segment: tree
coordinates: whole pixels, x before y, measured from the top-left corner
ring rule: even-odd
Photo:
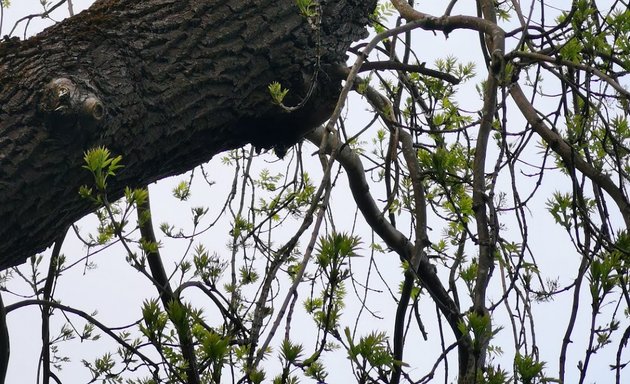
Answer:
[[[45,383],[56,379],[55,366],[62,365],[61,341],[74,337],[93,339],[97,329],[120,345],[117,351],[84,363],[95,381],[128,382],[296,382],[301,379],[335,380],[326,356],[343,357],[357,382],[428,382],[438,378],[466,383],[501,383],[584,382],[603,377],[623,383],[624,347],[630,337],[628,275],[630,213],[626,187],[629,178],[628,77],[630,70],[630,14],[628,2],[573,1],[565,10],[544,3],[478,1],[472,11],[453,1],[431,14],[424,6],[396,0],[377,4],[299,0],[282,2],[151,2],[99,1],[90,9],[25,42],[7,41],[0,46],[0,130],[2,221],[11,224],[0,230],[4,266],[12,266],[54,241],[47,275],[39,277],[43,256],[31,257],[29,274],[11,270],[30,284],[31,297],[6,306],[8,317],[20,308],[38,304],[42,314],[41,374]],[[82,237],[92,255],[117,242],[129,265],[147,277],[158,296],[146,299],[134,325],[115,331],[90,314],[57,301],[53,291],[59,276],[76,265],[60,253],[66,229],[75,219],[98,207],[96,233]],[[146,183],[187,170],[228,148],[221,161],[234,175],[224,203],[192,208],[192,221],[187,229],[164,223],[157,237]],[[427,48],[463,32],[469,45],[474,36],[480,56],[477,65],[449,55],[428,64]],[[354,90],[373,111],[373,119],[361,127],[355,115],[341,116],[349,91]],[[200,179],[215,189],[204,167],[176,185],[172,194],[181,201],[189,199]],[[203,238],[222,219],[229,224],[228,249],[209,245]],[[71,318],[56,339],[50,335],[53,311],[87,321],[82,332]],[[188,244],[173,269],[164,263],[167,239]],[[284,161],[277,167],[261,165],[257,149],[274,147]],[[548,269],[551,249],[563,241],[565,270]],[[350,216],[334,199],[347,189],[357,212]],[[553,325],[539,311],[551,302],[560,309]],[[372,40],[351,46],[361,36],[371,11]],[[556,338],[539,336],[550,325],[562,330]],[[349,69],[342,65],[347,50],[356,56]],[[301,143],[285,152],[304,136],[316,147]],[[298,333],[305,318],[311,331]],[[200,301],[191,299],[192,290],[202,293]],[[318,170],[307,154],[316,154]]]

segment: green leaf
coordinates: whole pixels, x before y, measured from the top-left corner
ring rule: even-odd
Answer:
[[[265,378],[265,372],[261,370],[255,369],[254,369],[249,372],[248,376],[249,380],[251,380],[252,383],[257,384],[262,383]]]
[[[283,89],[280,83],[275,81],[268,85],[268,89],[274,102],[279,105],[281,105],[285,97],[288,92],[288,89]]]
[[[317,16],[317,0],[295,0],[297,5],[300,12],[304,17],[311,18]]]
[[[565,59],[574,63],[581,63],[581,52],[583,48],[581,43],[575,38],[571,38],[560,50],[561,57]]]
[[[301,355],[303,351],[303,346],[300,344],[292,344],[290,340],[286,339],[282,342],[280,352],[283,359],[287,360],[289,362],[294,363]]]
[[[170,319],[177,329],[181,330],[185,329],[188,325],[188,316],[186,307],[182,303],[177,300],[173,299],[168,304],[167,309],[166,309]]]
[[[200,326],[194,328],[197,330],[202,329],[199,332],[198,339],[200,339],[203,351],[208,359],[217,364],[222,364],[229,351],[229,338],[224,338],[218,333],[207,330]]]
[[[181,201],[187,201],[190,196],[190,184],[186,181],[182,181],[178,183],[178,184],[172,191],[174,197]]]
[[[514,363],[517,373],[521,379],[522,383],[527,384],[533,383],[533,380],[541,375],[545,365],[545,363],[536,361],[532,356],[523,356],[517,353],[515,357]]]
[[[95,184],[98,190],[102,193],[106,188],[106,181],[109,176],[115,176],[117,170],[124,166],[120,163],[122,156],[112,157],[110,151],[106,148],[101,146],[101,147],[92,148],[84,153],[84,161],[85,165],[83,167],[92,173],[94,178]]]

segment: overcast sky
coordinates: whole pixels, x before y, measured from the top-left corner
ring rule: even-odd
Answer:
[[[121,268],[119,263],[124,262],[124,254],[120,248],[115,247],[104,255],[98,255],[95,260],[99,266],[98,270],[85,273],[82,267],[73,269],[59,279],[56,295],[67,305],[75,306],[88,312],[98,308],[98,320],[112,326],[122,326],[138,319],[140,304],[147,297],[155,297],[154,289],[149,282],[130,268]],[[40,313],[37,307],[12,312],[8,317],[12,351],[7,383],[35,383],[40,345]],[[228,185],[215,185],[211,196],[206,192],[193,195],[193,199],[186,204],[176,203],[170,195],[172,189],[185,175],[166,180],[151,187],[155,225],[165,221],[185,226],[191,218],[187,207],[212,204],[208,200],[217,200],[216,196],[225,196]],[[530,228],[531,238],[550,239],[541,246],[543,255],[551,256],[538,259],[542,266],[554,270],[569,270],[577,263],[574,253],[559,241],[550,240],[567,238],[565,233],[550,225],[537,225]],[[429,63],[446,52],[470,60],[479,57],[477,36],[462,32],[455,32],[439,46],[432,45],[422,52]],[[42,9],[39,0],[12,0],[9,8],[4,10],[1,35],[9,33],[18,19],[27,15],[40,13]],[[564,332],[566,322],[557,320],[557,310],[563,303],[555,302],[538,306],[534,309],[542,319],[549,318],[549,327],[540,331],[540,340],[548,338],[557,344],[558,335]],[[46,20],[36,17],[17,26],[13,34],[20,36],[33,34],[68,16],[68,7],[64,5],[50,14],[51,20]],[[69,355],[94,354],[105,352],[111,345],[103,347],[96,343],[73,341],[63,345]],[[74,383],[87,382],[87,373],[78,360],[66,366],[61,374],[63,383]],[[63,251],[69,259],[79,259],[86,251],[77,239],[69,237]],[[549,373],[552,377],[557,375],[557,360],[559,344],[541,352],[541,359],[548,361]],[[362,126],[359,122],[371,116],[362,113],[367,107],[359,101],[354,99],[351,103],[352,121],[358,127]],[[480,104],[472,83],[471,87],[462,90],[462,97],[467,99],[469,105]],[[338,206],[349,205],[347,219],[354,217],[353,204],[348,204],[349,196],[343,196],[332,203]],[[167,265],[172,265],[176,260],[182,246],[165,242],[172,247]],[[224,168],[211,176],[219,182],[231,178],[230,170]],[[73,0],[74,10],[77,14],[91,4],[90,0]],[[605,363],[599,365],[595,360],[594,372],[601,372],[602,377],[611,377]],[[82,220],[79,226],[87,231],[96,224],[92,217]],[[29,291],[14,279],[9,286],[12,290]],[[19,297],[3,294],[6,304],[17,301]],[[57,312],[53,325],[58,326],[65,321]],[[498,337],[511,338],[510,330],[505,330]],[[381,314],[390,318],[384,326],[390,327],[392,312]],[[522,119],[514,115],[512,124],[522,124]],[[222,248],[227,238],[219,238],[218,250]],[[436,7],[442,9],[444,2],[433,0]],[[544,204],[544,200],[531,202],[541,208]],[[571,371],[568,378],[575,377],[575,369],[569,365]],[[576,349],[582,342],[576,337],[574,345]],[[400,279],[399,271],[395,269],[392,276]],[[546,222],[542,217],[536,219],[538,224]],[[407,352],[406,357],[413,360],[413,354]],[[565,284],[571,275],[564,276]],[[562,186],[549,186],[553,190]],[[44,265],[48,266],[48,259],[44,259]],[[455,8],[461,13],[466,9]],[[432,364],[433,360],[428,359],[427,364]]]

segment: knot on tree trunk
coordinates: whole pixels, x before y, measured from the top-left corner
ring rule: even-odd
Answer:
[[[95,128],[96,124],[104,118],[106,111],[105,107],[99,98],[85,88],[79,86],[70,79],[61,77],[54,79],[47,84],[43,91],[39,107],[40,111],[47,116],[48,123],[54,128],[77,130],[81,128]]]

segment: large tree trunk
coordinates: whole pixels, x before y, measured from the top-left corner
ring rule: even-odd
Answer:
[[[120,197],[124,186],[142,186],[167,176],[180,173],[208,160],[217,153],[249,143],[266,148],[291,144],[328,117],[337,98],[341,82],[333,69],[345,62],[345,54],[351,42],[365,36],[365,27],[375,1],[351,0],[320,0],[321,22],[301,15],[294,0],[99,0],[88,10],[62,22],[25,41],[9,40],[0,44],[0,269],[16,265],[48,246],[60,232],[96,207],[78,196],[79,186],[90,183],[90,175],[81,167],[85,150],[101,145],[122,156],[125,167],[107,186],[112,199]],[[285,104],[298,103],[309,88],[317,65],[320,69],[314,91],[304,107],[290,114],[274,104],[266,87],[276,80],[290,90]]]

